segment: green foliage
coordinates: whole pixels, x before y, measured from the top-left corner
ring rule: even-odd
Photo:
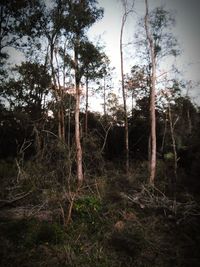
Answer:
[[[21,109],[27,113],[30,118],[35,120],[37,119],[41,119],[42,114],[43,110],[43,98],[47,95],[49,91],[50,81],[50,77],[47,72],[47,70],[45,66],[38,63],[33,63],[26,61],[28,62],[22,62],[21,65],[14,68],[13,71],[15,71],[15,78],[10,78],[8,82],[4,84],[4,89],[3,93],[6,100],[9,104],[12,109]]]
[[[155,210],[145,206],[141,207],[137,203],[125,201],[118,202],[113,198],[108,200],[107,195],[111,194],[111,191],[120,192],[129,192],[128,195],[135,191],[135,182],[128,181],[119,170],[113,170],[113,165],[107,176],[98,178],[105,181],[104,190],[108,192],[101,195],[101,200],[90,183],[86,188],[82,188],[79,196],[74,203],[73,212],[72,223],[65,228],[54,222],[40,222],[35,220],[5,221],[0,221],[0,254],[3,266],[12,266],[13,261],[19,266],[25,266],[29,267],[38,266],[66,266],[70,267],[79,266],[83,267],[87,266],[112,267],[123,266],[128,267],[132,266],[141,267],[145,266],[149,267],[154,266],[162,267],[181,266],[186,266],[187,260],[184,256],[187,253],[189,261],[193,263],[193,266],[197,266],[198,250],[200,244],[198,224],[199,226],[198,216],[192,216],[185,221],[179,220],[179,225],[176,221],[176,217],[171,218],[155,207]],[[143,196],[149,199],[149,204],[155,198],[158,204],[159,198],[155,195],[155,191],[152,187]],[[118,230],[115,226],[118,221],[122,222],[122,228]],[[196,236],[194,241],[191,235]],[[11,256],[13,260],[9,265]],[[162,193],[160,198],[164,199]],[[161,163],[159,168],[163,168]],[[127,216],[130,214],[134,216]]]
[[[92,195],[90,196],[84,196],[84,197],[77,200],[74,205],[74,209],[76,213],[77,213],[79,217],[84,218],[89,221],[93,220],[97,215],[101,210],[102,209],[102,205],[101,202],[96,196]],[[94,223],[93,221],[91,222]]]
[[[86,29],[87,29],[98,20],[103,17],[103,9],[96,6],[96,1],[90,0],[86,0],[88,1],[78,2],[70,2],[68,5],[68,15],[65,19],[65,23],[66,29],[70,31],[73,34],[79,36],[84,35]]]
[[[81,68],[80,69],[80,75],[83,76],[83,75],[89,80],[93,80],[98,78],[102,76],[103,61],[105,54],[102,52],[100,47],[96,47],[90,42],[86,40],[80,43],[79,51],[80,57],[80,61],[82,64]]]
[[[174,158],[174,154],[171,152],[166,153],[164,155],[164,159],[168,161],[172,161]]]

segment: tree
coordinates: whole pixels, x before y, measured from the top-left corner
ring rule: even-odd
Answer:
[[[123,52],[123,33],[125,24],[129,13],[133,11],[134,1],[130,9],[128,7],[128,1],[126,0],[122,0],[122,2],[124,9],[124,13],[122,17],[121,29],[120,34],[120,51],[121,69],[122,88],[123,103],[124,107],[124,115],[125,133],[125,140],[126,166],[126,170],[127,174],[129,170],[129,142],[128,123],[127,111],[126,96],[124,79],[124,71]]]
[[[64,47],[62,47],[63,42],[62,37],[65,18],[64,17],[64,12],[66,12],[68,8],[68,5],[64,6],[64,1],[55,1],[55,5],[50,11],[46,8],[41,21],[41,35],[47,39],[47,49],[45,63],[49,68],[51,73],[53,94],[56,100],[57,106],[58,133],[58,137],[63,144],[65,143],[65,113],[63,104],[64,100],[65,80],[65,69],[66,65],[64,59],[66,51],[66,43],[64,40]],[[59,62],[60,60],[59,55],[63,61],[63,84],[61,84],[61,70]],[[65,29],[65,35],[68,35],[68,30]]]
[[[149,181],[152,186],[154,183],[156,172],[156,111],[155,113],[156,105],[156,79],[158,62],[165,56],[170,55],[176,56],[180,53],[177,48],[177,42],[173,35],[165,30],[174,25],[174,20],[170,13],[166,11],[162,8],[157,8],[149,14],[148,6],[148,2],[149,1],[145,0],[146,12],[144,20],[144,23],[146,35],[146,44],[148,48],[148,53],[150,61],[149,60],[150,74],[150,125],[151,129],[150,140],[150,152],[151,150],[150,157],[150,174]]]
[[[42,131],[46,125],[47,119],[47,106],[50,83],[51,80],[49,74],[48,74],[44,65],[28,62],[22,62],[21,65],[15,67],[13,70],[14,77],[10,77],[10,79],[3,84],[2,98],[5,100],[5,112],[3,117],[2,115],[2,121],[9,119],[9,123],[6,123],[10,126],[7,129],[9,133],[8,136],[15,141],[12,144],[12,150],[17,152],[17,143],[19,146],[23,143],[25,139],[30,140],[31,138],[30,144],[34,143],[35,147],[36,157],[39,159],[42,154],[43,141],[42,143],[43,136]],[[4,143],[9,144],[8,139],[6,138]],[[13,135],[11,138],[10,135],[13,131]]]
[[[80,68],[81,76],[85,76],[86,95],[85,110],[85,134],[87,137],[88,125],[88,111],[89,91],[89,81],[91,81],[102,77],[102,70],[103,72],[105,54],[102,52],[100,47],[96,46],[87,40],[82,41],[84,42],[80,42],[80,51],[79,49],[81,66]]]
[[[66,92],[66,83],[67,85],[66,76],[70,77],[69,80],[73,77],[72,71],[74,71],[76,105],[75,108],[75,139],[77,154],[77,173],[79,185],[81,185],[83,180],[82,159],[82,151],[80,139],[80,124],[79,120],[80,104],[80,97],[81,91],[80,89],[82,76],[84,76],[81,59],[81,46],[86,40],[85,34],[87,29],[92,26],[95,21],[101,18],[103,14],[103,10],[96,7],[97,1],[93,0],[81,0],[77,1],[65,0],[55,0],[51,8],[44,5],[42,16],[38,18],[36,25],[37,27],[25,27],[24,31],[27,32],[30,28],[30,32],[37,32],[37,36],[40,37],[40,41],[41,47],[45,46],[41,43],[47,43],[46,50],[46,55],[44,65],[47,66],[51,74],[52,80],[52,91],[57,103],[58,113],[57,111],[58,129],[58,135],[61,141],[65,143],[65,119],[64,96]]]
[[[145,22],[145,27],[147,38],[149,44],[150,50],[150,55],[152,67],[151,78],[151,83],[150,102],[150,112],[151,132],[151,148],[150,167],[150,174],[149,181],[151,185],[154,185],[155,176],[156,172],[156,124],[155,105],[155,93],[156,87],[155,89],[156,83],[156,60],[155,55],[154,42],[151,33],[149,32],[148,19],[149,15],[148,10],[148,4],[147,0],[145,0],[146,9]]]
[[[11,1],[1,0],[0,7],[0,68],[1,66],[0,73],[0,77],[5,77],[6,71],[5,65],[6,61],[9,57],[9,51],[10,47],[19,49],[22,44],[23,40],[22,40],[24,36],[30,34],[35,35],[30,30],[32,26],[36,27],[36,18],[40,17],[42,12],[41,9],[41,2],[38,0],[29,1],[25,0],[20,1],[16,0]],[[29,30],[26,29],[29,28]]]
[[[143,98],[147,97],[149,92],[148,89],[149,89],[147,83],[148,78],[148,74],[145,66],[134,65],[131,69],[131,74],[129,75],[127,74],[125,78],[125,86],[127,91],[130,95],[131,96],[132,118],[134,117],[134,101],[137,109],[137,101],[139,101]]]
[[[110,66],[110,61],[109,59],[105,54],[102,60],[103,62],[101,63],[103,63],[100,73],[101,71],[100,79],[98,82],[99,87],[98,88],[97,90],[100,94],[102,98],[103,96],[103,100],[102,107],[103,105],[104,122],[106,122],[107,112],[107,100],[108,94],[112,87],[112,75],[115,68]]]
[[[75,135],[76,151],[77,171],[78,185],[81,186],[83,182],[83,177],[82,156],[82,148],[81,144],[79,115],[80,111],[80,94],[81,92],[80,87],[81,79],[83,74],[81,70],[80,61],[80,55],[81,41],[84,40],[85,35],[85,31],[96,21],[102,17],[103,13],[102,9],[96,7],[97,2],[94,0],[80,0],[73,2],[69,1],[69,13],[68,20],[66,26],[69,30],[72,35],[72,43],[74,55],[73,63],[74,63],[75,88],[76,92],[75,97],[76,97],[75,116]]]
[[[2,92],[11,110],[17,107],[23,107],[27,111],[29,115],[32,120],[36,120],[40,119],[44,110],[45,106],[45,97],[49,94],[50,81],[50,77],[44,65],[41,65],[36,63],[26,62],[22,62],[21,65],[15,67],[13,70],[15,77],[10,79],[7,83],[4,84],[4,91]]]
[[[173,114],[172,109],[172,103],[180,93],[180,89],[177,81],[173,80],[172,82],[173,82],[171,87],[167,86],[167,81],[166,79],[166,84],[164,90],[161,91],[161,95],[165,97],[166,99],[166,108],[164,109],[165,117],[163,140],[162,142],[161,153],[163,153],[164,149],[164,144],[167,132],[167,124],[169,124],[169,134],[171,138],[170,147],[172,147],[173,154],[172,152],[172,156],[173,155],[171,158],[171,152],[166,154],[168,159],[173,159],[174,164],[174,171],[170,179],[172,183],[172,188],[174,196],[175,197],[176,188],[177,176],[177,172],[178,164],[177,166],[178,161],[177,148],[175,132],[175,127],[179,119],[179,115],[177,114]]]

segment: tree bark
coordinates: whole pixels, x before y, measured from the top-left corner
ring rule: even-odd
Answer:
[[[82,158],[82,150],[80,138],[80,123],[79,119],[80,113],[80,82],[78,64],[78,60],[77,43],[74,48],[74,55],[75,73],[75,77],[76,95],[75,114],[75,135],[76,151],[77,177],[78,181],[78,185],[79,187],[82,185],[83,181],[83,177]]]
[[[167,127],[167,118],[168,120],[167,111],[165,117],[164,131],[162,140],[161,151],[162,156],[164,152],[165,139],[166,137]]]
[[[104,102],[103,106],[104,112],[104,118],[106,118],[106,79],[104,74],[104,79],[103,92],[103,96]]]
[[[172,114],[171,109],[170,102],[168,102],[168,107],[169,117],[170,131],[171,135],[172,143],[174,158],[174,180],[172,177],[173,188],[174,194],[176,193],[176,189],[177,173],[177,157],[176,142],[174,132],[174,126],[172,120]]]
[[[85,136],[87,136],[88,130],[88,77],[86,77],[86,99],[85,114]]]
[[[128,174],[129,170],[129,140],[128,123],[127,112],[126,97],[124,79],[124,74],[123,57],[123,42],[122,44],[123,38],[123,33],[124,27],[126,20],[128,14],[126,10],[123,16],[122,21],[120,35],[120,51],[121,69],[122,89],[123,102],[124,110],[124,115],[125,133],[125,145],[126,163],[126,171]]]
[[[51,39],[50,41],[50,62],[52,75],[53,83],[55,94],[56,100],[58,104],[57,118],[58,120],[58,136],[60,140],[64,143],[65,141],[65,131],[64,118],[63,101],[63,97],[61,87],[58,79],[58,83],[57,85],[56,79],[56,75],[53,61],[54,57],[54,43]],[[53,37],[52,38],[53,40]]]
[[[69,106],[68,121],[68,126],[67,137],[67,141],[69,153],[69,157],[70,159],[71,151],[71,140],[70,142],[71,136],[71,95],[69,95]]]
[[[149,44],[150,52],[151,63],[152,67],[150,93],[150,112],[151,138],[151,151],[150,166],[150,170],[149,183],[154,186],[156,171],[156,122],[155,103],[156,83],[156,57],[154,49],[154,44],[153,39],[148,27],[148,19],[149,15],[148,10],[148,2],[149,1],[145,0],[146,11],[145,18],[145,28],[148,44]]]

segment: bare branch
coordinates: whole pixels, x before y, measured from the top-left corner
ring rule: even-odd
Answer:
[[[23,199],[28,196],[32,193],[32,190],[26,193],[21,193],[20,196],[18,196],[12,199],[8,200],[0,200],[0,206],[1,208],[5,206],[8,206],[22,199]]]

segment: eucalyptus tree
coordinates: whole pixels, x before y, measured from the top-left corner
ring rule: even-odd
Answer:
[[[41,2],[38,0],[29,1],[25,0],[20,1],[16,0],[11,1],[1,0],[0,5],[0,69],[0,77],[2,76],[4,77],[6,73],[6,64],[5,66],[6,61],[9,57],[9,51],[11,47],[15,49],[21,46],[24,39],[25,31],[26,28],[26,36],[31,33],[32,35],[36,33],[30,31],[32,25],[36,26],[36,18],[39,18],[41,15]]]
[[[12,44],[26,52],[31,51],[32,55],[37,56],[35,59],[46,67],[51,75],[52,91],[58,105],[58,134],[61,141],[65,142],[65,125],[64,120],[65,116],[64,97],[68,89],[74,89],[70,79],[74,78],[75,100],[76,98],[75,113],[75,135],[77,172],[78,182],[80,186],[83,181],[82,154],[80,131],[80,123],[79,119],[80,107],[81,81],[86,72],[86,58],[83,59],[84,50],[83,47],[89,44],[86,35],[88,29],[98,20],[103,16],[103,9],[97,6],[98,2],[95,0],[54,0],[49,2],[36,0],[30,1],[11,1],[1,1],[0,19],[1,33],[0,37],[1,53],[3,48],[3,37],[10,46],[10,38],[12,38]],[[19,37],[23,39],[23,46],[10,34],[8,29],[4,30],[2,22],[7,26],[9,25],[10,29],[14,26],[13,30],[19,30]],[[4,7],[10,7],[9,12],[16,8],[14,18],[4,15]],[[37,47],[37,51],[34,49],[29,49],[34,42]],[[13,24],[12,23],[20,17],[20,22]],[[67,76],[70,78],[69,81],[65,81]],[[42,52],[46,50],[46,57]],[[21,9],[23,13],[19,13]],[[27,6],[29,8],[23,8]]]
[[[85,40],[86,32],[93,24],[103,16],[103,9],[97,7],[97,0],[81,0],[73,1],[67,0],[66,2],[68,5],[68,13],[65,22],[65,26],[71,35],[71,42],[73,53],[72,65],[74,70],[75,84],[75,95],[76,99],[75,114],[75,133],[76,153],[77,173],[78,183],[80,187],[82,185],[84,176],[83,177],[82,154],[82,150],[80,132],[80,123],[79,119],[80,107],[80,102],[81,88],[80,88],[82,76],[83,76],[81,58],[81,43]]]
[[[147,39],[149,45],[150,51],[150,58],[152,66],[151,81],[150,105],[150,116],[151,132],[150,137],[151,135],[151,147],[150,166],[150,174],[149,181],[152,186],[154,183],[156,171],[156,123],[155,104],[156,76],[156,55],[154,41],[152,35],[149,30],[148,18],[149,14],[148,8],[148,4],[147,0],[145,0],[146,9],[145,20],[145,27]]]
[[[124,123],[124,112],[123,105],[119,103],[119,100],[116,94],[112,92],[109,92],[107,98],[107,110],[109,118],[111,122],[111,125],[115,125],[118,126],[123,127]]]
[[[85,77],[85,86],[86,90],[85,95],[86,100],[85,105],[85,134],[87,137],[88,125],[88,111],[89,91],[89,81],[94,81],[97,79],[102,77],[102,74],[104,66],[104,62],[105,54],[100,47],[96,46],[87,40],[87,39],[80,42],[80,52],[79,50],[80,58],[80,75]]]
[[[135,104],[137,109],[137,101],[138,101],[142,98],[146,97],[148,93],[148,87],[147,89],[148,81],[148,74],[145,66],[135,65],[131,68],[131,73],[126,75],[125,80],[125,87],[128,93],[131,97],[132,119],[134,116],[134,106]]]
[[[44,65],[42,65],[30,62],[22,62],[21,65],[17,66],[12,70],[13,76],[8,79],[4,84],[2,93],[1,97],[5,100],[7,113],[7,119],[9,116],[9,122],[8,124],[10,129],[13,134],[12,138],[16,141],[12,142],[13,150],[17,150],[17,144],[21,146],[25,139],[30,140],[30,144],[34,144],[35,148],[36,155],[36,159],[41,159],[42,154],[42,150],[44,142],[42,130],[43,130],[47,122],[47,100],[49,92],[50,84],[51,79],[49,74],[48,74]]]
[[[66,69],[65,55],[67,47],[67,41],[66,39],[68,32],[63,30],[65,20],[64,15],[68,10],[68,6],[62,1],[53,1],[51,7],[45,7],[43,16],[41,19],[41,29],[40,27],[41,35],[41,41],[46,39],[46,53],[44,63],[49,70],[51,74],[52,80],[52,93],[54,98],[55,96],[57,110],[58,132],[58,136],[60,140],[64,145],[65,141],[65,110],[64,105],[65,85]]]
[[[37,32],[41,42],[46,43],[46,58],[44,64],[49,68],[52,78],[52,91],[58,105],[58,135],[63,143],[65,140],[65,126],[64,119],[65,117],[64,96],[68,89],[73,89],[73,84],[66,81],[67,75],[71,79],[74,77],[76,104],[75,109],[75,139],[77,155],[77,174],[79,183],[81,186],[83,180],[82,159],[82,151],[80,139],[80,129],[79,114],[80,110],[81,80],[84,74],[83,69],[84,64],[81,55],[83,51],[82,47],[85,41],[87,41],[86,34],[87,30],[99,19],[103,16],[103,10],[97,7],[97,0],[54,0],[48,6],[44,4],[43,12],[43,16],[38,19],[40,26],[33,30]]]
[[[129,168],[129,139],[128,124],[127,111],[126,96],[124,78],[124,68],[123,49],[123,36],[125,24],[128,16],[132,11],[133,13],[134,0],[130,8],[128,6],[129,1],[127,0],[122,0],[122,4],[124,9],[124,12],[122,18],[120,34],[120,51],[121,69],[122,91],[124,110],[124,115],[125,133],[125,140],[126,166],[126,171],[128,174]]]
[[[156,153],[157,149],[156,132],[156,87],[157,73],[158,65],[164,57],[171,55],[176,57],[179,53],[179,52],[176,38],[173,35],[169,30],[174,26],[175,20],[171,13],[165,10],[161,7],[154,9],[150,14],[148,7],[148,2],[149,1],[145,0],[146,12],[144,20],[144,25],[146,34],[146,38],[143,40],[146,48],[149,62],[150,78],[150,85],[149,83],[150,91],[150,152],[150,172],[149,183],[154,186],[154,182],[156,173]]]
[[[103,64],[101,70],[101,77],[98,82],[99,87],[98,88],[97,90],[103,98],[103,104],[102,102],[103,110],[104,120],[106,123],[107,113],[107,99],[109,92],[110,94],[111,89],[113,86],[112,82],[113,72],[115,68],[113,67],[111,67],[109,58],[105,55],[104,54],[103,60],[102,58]]]
[[[29,116],[31,121],[40,120],[46,110],[45,109],[46,102],[45,100],[49,92],[50,84],[50,76],[47,72],[45,66],[35,63],[27,62],[23,62],[18,66],[13,67],[13,76],[5,84],[2,94],[6,101],[9,109],[13,110],[17,108],[24,110]]]

